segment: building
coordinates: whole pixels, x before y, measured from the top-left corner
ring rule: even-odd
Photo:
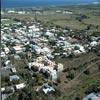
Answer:
[[[52,70],[50,73],[51,80],[53,81],[57,80],[57,71],[56,70]]]
[[[16,90],[17,89],[21,89],[25,87],[27,85],[25,83],[22,83],[15,85]]]
[[[55,89],[51,86],[48,85],[48,83],[44,83],[42,87],[42,90],[44,93],[45,94],[52,92],[52,91],[55,92]]]
[[[90,93],[90,94],[84,97],[83,100],[100,100],[100,93]]]
[[[16,73],[16,71],[17,73],[16,68],[11,68],[11,72],[14,73]]]
[[[20,53],[24,50],[26,49],[21,46],[14,46],[13,49],[14,49],[16,53]]]
[[[19,76],[15,75],[11,75],[13,76],[10,76],[10,81],[15,81],[20,79]]]

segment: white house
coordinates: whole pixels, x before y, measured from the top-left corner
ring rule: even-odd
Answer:
[[[94,47],[98,45],[98,42],[94,41],[89,44],[91,45],[89,46]]]
[[[29,25],[29,29],[32,29],[33,32],[37,32],[41,30],[40,29],[34,25],[30,26]]]
[[[52,33],[48,30],[45,34],[45,36],[52,37],[54,36],[54,33]]]
[[[58,66],[57,71],[59,72],[63,71],[64,67],[63,64],[59,63],[58,62]]]
[[[14,55],[14,59],[19,60],[21,60],[21,57],[18,55]]]
[[[25,87],[27,85],[25,83],[21,83],[16,85],[15,84],[16,89],[21,89]]]
[[[52,70],[50,73],[50,74],[52,81],[58,80],[57,79],[57,71],[56,70]]]
[[[83,54],[81,53],[86,53],[86,52],[85,48],[81,45],[77,44],[75,44],[73,52],[74,55]]]
[[[15,13],[15,11],[13,10],[9,10],[8,13]]]
[[[2,58],[6,56],[5,52],[1,52],[1,56]]]
[[[5,63],[6,66],[10,64],[10,60],[7,60]]]
[[[81,54],[82,54],[82,52],[78,50],[74,50],[73,53],[75,56]]]
[[[42,47],[42,51],[41,49],[42,53],[46,54],[50,54],[51,52],[51,51],[48,47],[44,47],[43,49]]]
[[[5,47],[4,49],[6,54],[10,53],[8,52],[10,51],[8,47]]]
[[[4,92],[5,91],[5,87],[2,87],[1,90],[1,92]]]
[[[21,46],[15,46],[13,47],[16,52],[17,53],[21,53],[25,48]]]
[[[19,11],[16,13],[21,14],[25,14],[25,11]]]
[[[36,52],[38,54],[40,54],[42,50],[39,46],[35,45],[32,45],[32,50]]]
[[[56,90],[52,87],[47,84],[49,83],[45,83],[44,85],[43,83],[42,90],[45,94],[46,94],[53,91],[54,93],[55,91]]]

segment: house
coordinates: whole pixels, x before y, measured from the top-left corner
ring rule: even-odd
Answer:
[[[5,52],[1,51],[1,58],[6,57],[6,56]]]
[[[89,46],[94,47],[98,45],[98,42],[94,41],[89,44],[91,45]]]
[[[16,12],[13,10],[9,10],[8,12],[9,14],[14,13]]]
[[[37,53],[35,54],[40,54],[42,50],[39,46],[35,45],[32,45],[31,47],[33,52]]]
[[[45,36],[48,36],[50,39],[50,37],[54,37],[54,33],[51,33],[48,29],[47,32],[46,31]]]
[[[44,83],[42,87],[42,90],[44,93],[45,94],[52,92],[52,91],[55,92],[55,89],[52,87],[47,84],[49,83]]]
[[[81,54],[82,52],[78,50],[74,50],[73,52],[73,56],[74,54],[75,56]]]
[[[25,87],[27,85],[25,83],[22,83],[15,85],[16,90],[17,89],[21,89]]]
[[[41,50],[43,54],[50,54],[51,50],[47,47],[43,47],[45,48],[41,48],[43,49]]]
[[[63,11],[59,10],[56,10],[56,13],[61,13]]]
[[[50,73],[51,80],[53,81],[57,80],[57,71],[56,70],[52,70]]]
[[[28,29],[32,29],[33,32],[37,32],[41,30],[37,27],[35,26],[37,25],[33,25],[28,27],[30,28]]]
[[[98,39],[98,37],[92,36],[91,37],[91,41],[94,42],[92,41],[97,41]]]
[[[5,91],[5,87],[2,87],[1,90],[1,92],[4,92]]]
[[[100,93],[90,93],[90,94],[84,97],[83,100],[100,100]]]
[[[1,96],[1,100],[6,100],[8,96],[7,94],[1,94],[0,98]]]
[[[63,14],[74,14],[70,11],[63,11]]]
[[[5,53],[8,54],[10,50],[9,49],[8,47],[4,47]]]
[[[11,75],[13,76],[10,76],[10,81],[19,80],[20,79],[19,76],[15,75]]]
[[[5,12],[1,11],[1,15],[5,14],[3,13]]]
[[[63,71],[64,67],[63,64],[59,63],[58,62],[57,68],[58,66],[57,71],[59,72]]]
[[[54,56],[50,53],[46,55],[48,57],[46,58],[53,59],[54,59]]]
[[[76,44],[75,43],[74,49],[72,53],[75,55],[82,54],[82,53],[86,53],[86,51],[82,45]]]
[[[60,35],[59,39],[64,41],[65,39],[66,41],[66,38],[61,36]]]
[[[16,68],[11,68],[11,72],[16,73],[16,71],[17,73]]]
[[[24,48],[23,47],[19,45],[20,46],[14,46],[13,49],[14,49],[16,53],[20,53],[24,51],[22,50],[26,49]]]
[[[18,55],[14,55],[14,59],[19,60],[21,60],[21,57]]]
[[[7,60],[5,63],[6,66],[10,64],[10,60]]]
[[[28,65],[29,68],[30,70],[33,65],[33,62],[32,62],[28,63]]]
[[[19,11],[16,13],[21,14],[25,14],[25,11]]]
[[[40,14],[41,16],[41,12],[39,11],[34,12],[37,14]]]

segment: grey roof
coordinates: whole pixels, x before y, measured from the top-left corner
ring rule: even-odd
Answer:
[[[90,93],[90,94],[84,97],[83,100],[90,100],[88,99],[95,100],[100,100],[100,93]]]

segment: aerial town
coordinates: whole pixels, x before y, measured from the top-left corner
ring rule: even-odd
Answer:
[[[99,33],[95,35],[86,34],[88,29],[82,30],[76,30],[69,28],[65,28],[55,25],[51,25],[50,27],[44,26],[44,25],[41,21],[37,21],[36,16],[34,20],[23,20],[20,18],[14,18],[14,22],[8,23],[12,19],[8,17],[10,16],[14,16],[14,14],[20,15],[30,14],[30,12],[20,11],[8,10],[5,15],[5,11],[1,11],[2,16],[1,19],[1,74],[1,100],[56,100],[100,100],[100,65],[100,33]],[[62,13],[61,10],[56,10],[55,13],[66,14],[72,16],[74,12],[65,10]],[[42,13],[38,11],[35,12],[36,15],[40,15]],[[97,78],[96,82],[90,79],[93,77],[92,79]],[[83,90],[80,88],[85,88],[86,90],[81,91]],[[88,82],[93,82],[92,85],[88,85],[91,84]],[[80,84],[84,82],[84,86]],[[74,96],[72,95],[76,92]],[[84,80],[88,80],[87,82]],[[77,88],[73,87],[76,86]],[[80,91],[77,90],[79,89]],[[82,93],[84,92],[85,94]],[[85,95],[88,94],[87,96]]]

